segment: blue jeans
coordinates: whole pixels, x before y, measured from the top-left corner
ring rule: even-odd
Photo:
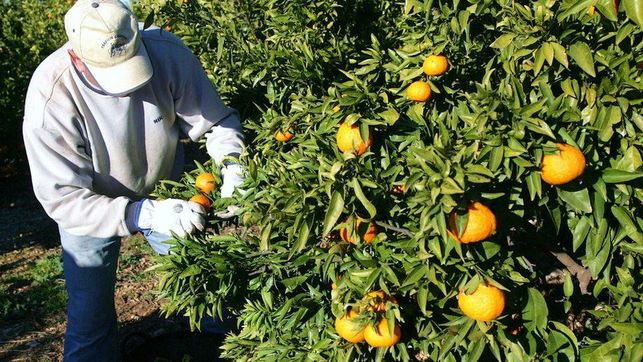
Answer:
[[[120,361],[117,321],[114,299],[117,266],[121,241],[119,237],[105,238],[72,235],[59,228],[61,238],[64,274],[68,296],[67,315],[67,325],[64,342],[64,361],[89,361],[93,362],[104,361]],[[144,236],[156,252],[163,255],[168,255],[170,245],[165,242],[171,237],[158,233],[152,233]]]

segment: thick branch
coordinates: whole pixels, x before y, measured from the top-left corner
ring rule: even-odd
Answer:
[[[553,256],[566,267],[568,271],[578,279],[580,288],[582,294],[591,294],[588,290],[589,285],[592,279],[590,271],[577,263],[566,253],[562,252],[558,252],[550,251]]]

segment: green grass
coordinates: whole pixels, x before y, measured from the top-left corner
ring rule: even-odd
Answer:
[[[62,276],[63,268],[60,253],[55,253],[43,257],[35,261],[28,263],[26,269],[12,273],[4,273],[0,278],[0,319],[9,320],[24,317],[26,313],[37,318],[42,318],[57,312],[64,308],[67,299]]]

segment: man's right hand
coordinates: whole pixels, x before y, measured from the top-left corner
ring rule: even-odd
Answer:
[[[178,199],[154,200],[145,199],[142,202],[139,213],[136,220],[137,227],[142,230],[149,230],[168,235],[175,233],[178,237],[183,237],[187,234],[191,234],[196,230],[203,230],[205,223],[204,215],[206,214],[206,210],[202,206],[197,203]]]

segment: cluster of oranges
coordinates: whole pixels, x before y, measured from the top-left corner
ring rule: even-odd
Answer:
[[[541,177],[543,181],[551,185],[564,185],[579,177],[584,171],[586,163],[584,155],[578,148],[568,144],[556,143],[558,152],[553,154],[547,154],[542,158]],[[503,291],[492,285],[480,284],[472,294],[461,292],[458,296],[458,304],[463,313],[473,319],[480,321],[492,321],[501,315],[505,304],[505,296]],[[485,205],[477,201],[469,204],[467,210],[467,220],[463,230],[459,230],[457,224],[457,216],[454,211],[449,217],[449,232],[454,238],[463,243],[473,243],[485,240],[495,232],[497,224],[495,214]]]
[[[369,131],[369,136],[367,140],[362,139],[358,122],[351,123],[343,122],[338,129],[336,136],[337,145],[340,151],[344,153],[349,152],[354,154],[359,157],[366,152],[373,142],[372,134]],[[423,66],[424,73],[430,76],[437,76],[445,73],[448,69],[448,61],[446,57],[442,55],[430,55],[425,60]],[[415,81],[407,89],[407,97],[414,101],[425,101],[429,99],[431,95],[431,88],[428,82],[420,81]]]
[[[423,67],[424,73],[429,76],[439,76],[445,73],[448,69],[449,65],[447,57],[443,55],[430,55],[424,60]],[[423,102],[429,99],[432,93],[430,84],[425,81],[414,81],[407,89],[407,95],[408,99],[418,102]]]
[[[216,189],[216,181],[215,177],[212,173],[206,172],[201,172],[195,180],[195,186],[200,192],[190,198],[189,201],[195,202],[202,205],[208,212],[211,206],[211,200],[205,195],[208,195]]]
[[[343,122],[338,129],[336,136],[337,146],[342,153],[350,152],[360,157],[372,145],[373,139],[369,131],[368,140],[364,140],[361,135],[358,122],[351,123]],[[443,74],[447,71],[449,66],[447,58],[443,55],[430,55],[425,60],[423,64],[424,73],[429,76],[438,76]],[[431,95],[431,87],[429,83],[424,81],[414,81],[407,89],[407,97],[411,100],[421,102],[428,100]]]
[[[401,328],[396,321],[390,329],[388,320],[382,316],[386,311],[387,303],[397,305],[397,300],[393,297],[380,290],[378,291],[369,292],[362,300],[358,307],[351,308],[343,315],[335,320],[335,328],[339,336],[351,343],[358,343],[365,342],[373,347],[389,347],[398,343],[401,337]],[[372,324],[368,322],[366,315],[368,313],[377,313],[378,318],[376,323]],[[366,311],[367,313],[361,313],[361,311]]]
[[[571,145],[560,143],[556,145],[558,152],[554,154],[547,154],[542,158],[541,174],[542,180],[551,185],[564,185],[579,177],[584,171],[586,162],[583,153],[577,148]],[[463,230],[459,230],[457,226],[457,216],[454,211],[449,217],[449,231],[454,238],[463,243],[473,243],[485,240],[495,232],[497,224],[495,214],[485,205],[477,201],[469,204],[467,210],[467,220]],[[492,285],[480,284],[474,292],[468,295],[461,291],[458,297],[458,304],[463,313],[473,319],[481,321],[491,321],[501,315],[505,304],[504,292]]]

